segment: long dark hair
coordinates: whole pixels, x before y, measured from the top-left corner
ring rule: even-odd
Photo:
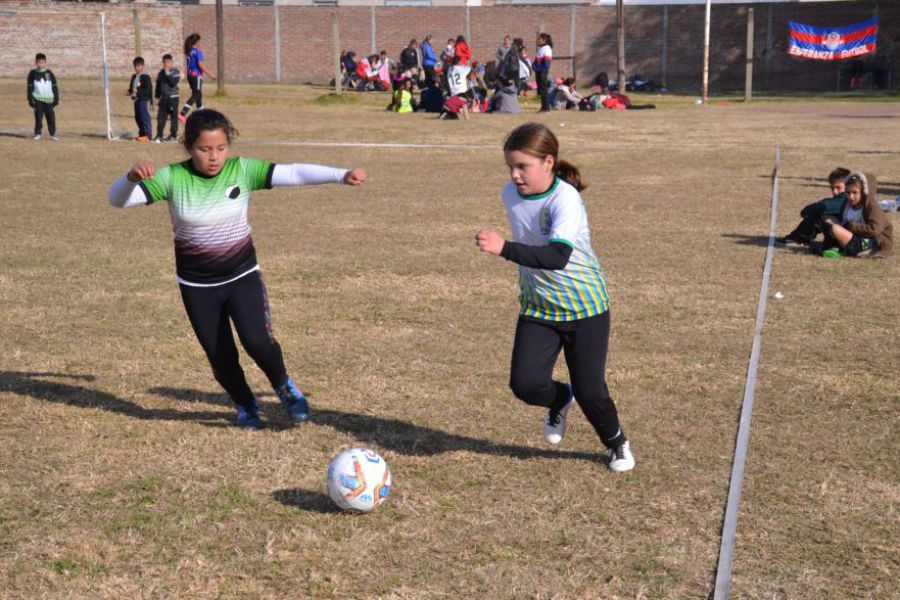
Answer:
[[[504,152],[519,151],[542,160],[551,155],[554,159],[554,174],[580,191],[586,188],[587,184],[583,182],[578,168],[567,161],[563,160],[558,157],[559,142],[553,132],[543,124],[533,122],[522,125],[513,130],[507,137],[504,143]]]
[[[543,38],[544,42],[543,46],[544,45],[546,45],[552,48],[553,44],[551,35],[547,33],[539,33],[538,38]]]
[[[205,131],[211,131],[220,129],[224,131],[226,135],[229,145],[238,137],[238,132],[227,117],[223,114],[213,109],[204,109],[193,111],[186,121],[182,141],[183,146],[190,151],[200,134]]]
[[[196,32],[191,34],[185,39],[183,47],[183,51],[186,58],[191,53],[192,49],[201,38],[200,34]]]

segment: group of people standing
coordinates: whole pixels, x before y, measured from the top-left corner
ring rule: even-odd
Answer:
[[[152,129],[150,111],[153,98],[158,102],[156,136],[151,139],[156,143],[167,142],[176,142],[179,122],[184,123],[193,106],[199,109],[203,109],[202,89],[203,77],[208,76],[215,81],[215,75],[206,67],[201,46],[201,36],[197,33],[192,33],[185,40],[183,49],[187,64],[187,77],[191,94],[179,112],[181,71],[174,65],[173,55],[166,53],[162,58],[162,67],[156,77],[155,95],[153,83],[149,75],[144,73],[145,63],[143,57],[137,56],[133,61],[134,71],[126,94],[133,100],[135,121],[138,127],[138,133],[134,140],[140,142],[150,142]],[[168,120],[170,124],[170,135],[164,138],[165,125]]]
[[[191,95],[179,111],[181,71],[175,66],[173,56],[167,53],[162,56],[162,67],[157,75],[155,85],[149,74],[145,73],[146,63],[142,56],[135,57],[132,62],[134,70],[126,94],[133,102],[134,116],[138,129],[134,141],[145,142],[173,142],[177,140],[179,122],[184,123],[192,108],[203,109],[202,84],[204,75],[216,80],[215,75],[204,65],[201,47],[201,35],[192,32],[185,40],[183,49],[187,64],[187,77]],[[35,119],[33,140],[41,140],[43,133],[43,123],[45,119],[50,139],[57,142],[55,108],[59,103],[59,91],[56,77],[47,66],[47,57],[43,52],[35,55],[35,68],[29,72],[27,80],[27,97],[29,105],[34,111]],[[156,135],[152,138],[151,107],[155,98],[158,106]],[[170,122],[169,135],[164,137],[166,121]]]

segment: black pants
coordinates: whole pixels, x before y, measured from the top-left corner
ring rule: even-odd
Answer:
[[[424,65],[423,68],[425,76],[425,87],[430,88],[436,79],[435,69],[433,65]]]
[[[238,352],[231,329],[232,321],[243,347],[265,374],[273,388],[281,387],[288,379],[281,349],[273,334],[267,295],[260,273],[256,271],[228,284],[214,287],[199,287],[180,285],[181,293],[186,312],[198,339],[210,362],[215,378],[237,404],[246,405],[254,398],[239,362]]]
[[[41,135],[44,116],[46,118],[48,131],[49,135],[54,136],[56,132],[55,112],[52,104],[39,101],[35,101],[34,112],[35,116],[34,135]]]
[[[537,71],[536,69],[535,73],[537,85],[537,90],[541,100],[541,111],[550,111],[549,96],[548,73],[544,71]]]
[[[823,233],[823,222],[820,216],[804,217],[795,229],[788,236],[806,243],[811,243],[821,233]]]
[[[192,76],[194,75],[188,75],[188,80],[191,92],[191,95],[186,102],[182,110],[183,115],[190,111],[189,105],[193,104],[198,109],[203,107],[202,98],[202,77]]]
[[[627,440],[620,427],[616,408],[610,396],[605,379],[605,367],[610,327],[609,310],[600,315],[572,322],[560,323],[539,322],[522,317],[518,319],[511,364],[510,386],[514,394],[527,404],[544,407],[562,407],[568,399],[568,392],[565,385],[552,379],[553,368],[561,350],[564,352],[576,400],[606,447],[615,447]]]
[[[176,138],[178,131],[178,121],[177,117],[179,106],[179,97],[170,97],[168,98],[160,98],[158,103],[157,122],[157,137],[163,137],[166,119],[170,119],[170,135]]]

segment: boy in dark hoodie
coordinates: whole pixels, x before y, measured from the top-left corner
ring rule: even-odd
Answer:
[[[52,71],[48,69],[46,56],[42,53],[37,53],[35,59],[35,68],[29,72],[27,80],[27,95],[29,106],[34,109],[35,119],[34,133],[33,140],[41,139],[43,121],[46,116],[48,131],[51,140],[57,141],[55,115],[54,108],[59,104],[59,94],[56,79]]]
[[[845,181],[844,201],[837,216],[830,215],[822,218],[822,225],[825,238],[821,246],[823,255],[836,248],[843,256],[881,258],[889,256],[892,252],[892,225],[870,191],[867,176],[861,172],[850,172]]]
[[[181,77],[179,69],[174,64],[172,54],[165,54],[162,58],[163,67],[157,75],[155,96],[158,102],[157,123],[157,134],[153,141],[158,143],[163,141],[172,142],[177,142],[179,102],[179,92],[178,85]],[[170,121],[170,134],[164,141],[163,136],[167,117]]]
[[[131,79],[127,93],[134,102],[134,109],[135,121],[139,128],[138,135],[135,141],[142,142],[150,142],[151,131],[150,105],[153,97],[152,86],[152,81],[149,75],[143,72],[145,67],[145,60],[139,56],[133,60],[134,74]]]

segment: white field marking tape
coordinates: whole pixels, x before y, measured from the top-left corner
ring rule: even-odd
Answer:
[[[751,418],[761,344],[761,334],[765,319],[773,253],[779,193],[778,173],[780,166],[780,147],[776,147],[776,155],[772,178],[772,193],[769,237],[760,293],[754,336],[745,385],[745,390],[737,438],[721,540],[714,594],[714,600],[728,600],[732,574],[732,562],[746,454],[749,438]]]
[[[498,149],[503,148],[498,144],[485,145],[465,144],[425,144],[403,143],[377,143],[355,142],[323,142],[289,141],[263,140],[241,139],[243,143],[258,145],[295,146],[322,147],[345,147],[368,148],[419,148],[442,149]]]

